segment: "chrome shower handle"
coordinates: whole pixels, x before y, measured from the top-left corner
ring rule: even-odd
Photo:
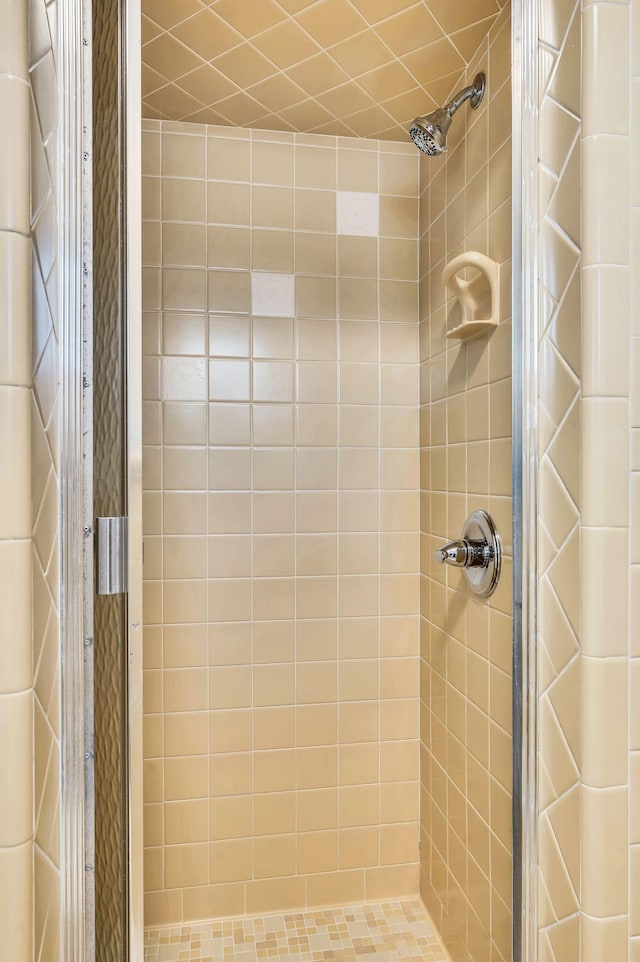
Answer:
[[[435,551],[434,556],[436,561],[441,564],[447,564],[458,567],[466,567],[468,555],[467,541],[453,541],[440,548]]]
[[[435,551],[435,560],[439,563],[463,568],[474,567],[487,567],[494,555],[494,551],[491,545],[485,540],[476,540],[465,539],[448,543]]]
[[[479,597],[489,597],[495,590],[500,576],[502,551],[500,539],[491,517],[484,510],[476,510],[466,520],[460,540],[453,541],[435,550],[435,562],[462,568],[469,587]]]

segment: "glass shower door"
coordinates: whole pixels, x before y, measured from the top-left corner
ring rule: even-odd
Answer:
[[[94,518],[127,516],[126,455],[126,393],[122,200],[123,190],[122,175],[121,30],[119,0],[107,0],[94,6],[93,37],[94,207]],[[99,962],[119,962],[127,958],[128,821],[127,806],[127,594],[96,595],[94,599],[94,775],[95,813],[95,959]]]
[[[87,962],[138,962],[142,957],[142,759],[141,706],[142,655],[141,644],[141,457],[140,266],[139,83],[139,4],[130,0],[107,0],[93,6],[93,318],[93,518],[128,518],[123,530],[127,590],[119,594],[94,594],[93,696],[94,822],[92,837],[94,873],[94,930]]]

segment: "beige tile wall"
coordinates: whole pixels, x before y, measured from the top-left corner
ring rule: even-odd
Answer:
[[[0,744],[0,761],[5,789],[0,793],[0,928],[4,954],[18,962],[32,962],[33,853],[33,698],[31,588],[30,412],[31,398],[29,263],[30,256],[29,183],[29,54],[26,3],[0,3],[0,110],[5,128],[0,153],[0,430],[5,464],[0,479],[0,729],[4,734]]]
[[[538,954],[546,962],[578,962],[580,955],[581,872],[580,867],[580,768],[580,517],[581,495],[580,460],[582,349],[581,310],[581,199],[580,186],[581,90],[580,67],[581,31],[581,4],[543,0],[540,33],[541,88],[539,189],[540,195],[539,509],[538,714],[538,790],[539,824]]]
[[[540,738],[540,959],[559,961],[618,959],[633,962],[640,958],[639,775],[640,726],[636,708],[640,697],[637,552],[639,375],[637,269],[640,265],[638,165],[638,76],[640,72],[640,5],[625,3],[546,4],[542,52],[544,97],[541,118],[542,281],[541,453]]]
[[[57,455],[57,353],[55,329],[55,268],[57,233],[52,188],[55,178],[55,82],[49,17],[55,25],[55,3],[6,1],[0,4],[0,106],[5,128],[0,157],[0,427],[6,463],[0,486],[0,729],[6,734],[0,747],[0,765],[7,790],[0,793],[0,927],[3,956],[22,962],[59,958],[59,700],[57,520],[58,500],[55,462]]]
[[[33,519],[33,626],[34,824],[34,959],[57,959],[60,952],[60,897],[61,879],[60,836],[61,751],[60,704],[59,489],[58,472],[59,448],[59,330],[57,276],[58,215],[56,210],[57,146],[58,126],[56,64],[55,65],[57,0],[29,0],[29,73],[31,84],[31,242],[32,324],[31,363],[32,390],[31,433],[32,456],[31,489]]]
[[[582,695],[582,958],[589,961],[605,957],[640,959],[640,834],[638,830],[638,750],[640,746],[640,648],[638,642],[638,524],[640,503],[636,429],[640,426],[640,367],[637,276],[640,265],[638,146],[640,51],[640,4],[592,3],[583,7],[583,227],[584,363],[582,393]]]
[[[421,894],[454,960],[480,962],[510,958],[511,922],[511,538],[511,150],[510,17],[505,10],[469,66],[468,83],[479,69],[486,71],[489,91],[477,112],[463,108],[451,127],[447,156],[423,159],[421,165],[421,494],[422,565],[421,610]],[[466,343],[446,338],[446,329],[453,324],[454,303],[445,293],[441,278],[444,264],[465,250],[478,250],[500,263],[500,324],[494,333]],[[462,572],[438,566],[432,559],[436,546],[459,536],[466,516],[479,507],[492,513],[503,539],[505,562],[498,591],[485,603],[469,593]]]
[[[144,131],[145,395],[145,793],[147,924],[271,909],[385,897],[418,891],[419,718],[418,714],[419,472],[418,423],[418,157],[411,145],[150,122]]]

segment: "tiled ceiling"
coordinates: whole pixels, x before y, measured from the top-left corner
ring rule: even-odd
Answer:
[[[143,72],[143,115],[150,118],[349,136],[406,139],[406,127],[416,114],[427,112],[446,100],[507,0],[257,0],[142,0]]]

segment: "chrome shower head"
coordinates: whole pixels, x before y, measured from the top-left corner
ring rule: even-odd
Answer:
[[[418,148],[427,155],[434,156],[446,151],[446,138],[453,116],[462,104],[469,99],[472,109],[477,109],[483,98],[486,86],[485,73],[479,73],[475,78],[472,86],[465,88],[457,94],[446,107],[440,108],[429,114],[416,118],[411,125],[409,132],[411,138]]]
[[[446,108],[440,108],[432,113],[416,118],[413,122],[409,132],[411,138],[419,149],[424,153],[431,156],[435,156],[447,150],[446,143],[446,135],[452,120],[452,116]]]

